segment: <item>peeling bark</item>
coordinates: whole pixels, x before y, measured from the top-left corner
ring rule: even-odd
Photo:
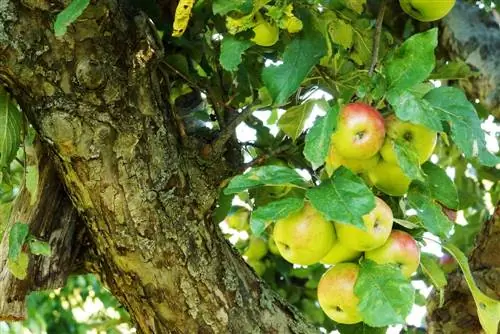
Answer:
[[[130,313],[141,333],[307,333],[316,331],[305,324],[301,316],[264,285],[227,242],[211,219],[211,212],[217,197],[219,184],[232,173],[223,157],[208,161],[201,159],[199,151],[204,144],[191,138],[181,149],[174,121],[161,98],[155,70],[156,63],[162,56],[162,47],[158,44],[144,16],[130,9],[124,10],[118,2],[111,0],[98,1],[86,11],[60,40],[54,37],[51,27],[56,10],[45,1],[36,1],[36,7],[26,7],[26,1],[0,1],[6,10],[0,14],[0,51],[0,76],[9,86],[57,164],[57,168],[73,204],[89,230],[97,258],[94,264],[101,278]]]

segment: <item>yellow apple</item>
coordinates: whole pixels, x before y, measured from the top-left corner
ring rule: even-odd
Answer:
[[[437,141],[437,132],[423,126],[402,121],[397,118],[393,115],[392,115],[386,119],[386,125],[387,137],[380,151],[383,159],[388,162],[393,163],[398,163],[396,153],[393,144],[393,140],[404,140],[414,149],[418,156],[420,165],[429,159],[433,152]]]
[[[266,255],[268,250],[267,246],[267,242],[262,238],[258,237],[252,235],[250,238],[248,247],[247,248],[243,254],[243,256],[247,257],[250,260],[259,260]]]
[[[268,239],[268,248],[271,253],[275,255],[280,255],[280,253],[275,241],[272,235],[270,235]]]
[[[392,211],[388,205],[381,199],[376,196],[376,206],[372,211],[362,217],[365,226],[365,230],[363,230],[350,224],[335,222],[335,229],[340,243],[354,250],[361,251],[368,251],[382,246],[390,235],[393,223],[393,216]]]
[[[348,104],[342,108],[338,117],[337,127],[332,137],[333,144],[338,154],[347,159],[368,159],[374,156],[380,149],[383,143],[385,135],[385,128],[383,116],[377,110],[366,104],[360,102]]]
[[[335,234],[334,243],[332,247],[325,257],[322,258],[320,262],[324,264],[334,265],[343,262],[347,262],[355,260],[359,258],[362,253],[358,251],[351,249],[343,244],[339,242],[339,240]]]
[[[249,227],[249,221],[250,211],[243,207],[232,207],[228,215],[225,219],[226,222],[230,228],[240,231],[246,231]]]
[[[380,157],[378,154],[368,159],[348,159],[341,156],[336,150],[333,144],[330,147],[325,163],[325,169],[328,175],[331,176],[335,170],[341,166],[343,166],[349,169],[354,173],[361,173],[366,171],[376,166],[378,162]]]
[[[252,259],[248,259],[247,262],[254,270],[257,274],[257,275],[261,277],[265,273],[266,269],[266,264],[263,262],[259,260]]]
[[[400,5],[404,12],[405,12],[412,17],[420,21],[427,22],[438,20],[442,18],[448,14],[451,10],[455,4],[455,0],[400,0]]]
[[[370,183],[383,192],[389,195],[394,196],[401,196],[405,194],[408,190],[411,181],[402,170],[399,165],[382,160],[374,167],[367,172]]]
[[[317,290],[318,292],[318,301],[321,307],[328,317],[339,323],[346,324],[353,324],[362,321],[362,317],[358,310],[359,299],[354,293],[354,288],[359,272],[359,265],[352,263],[341,263],[334,266],[324,273],[319,282]]]
[[[416,241],[411,235],[403,231],[393,230],[385,244],[378,248],[365,253],[365,258],[380,264],[392,263],[399,265],[402,272],[405,277],[410,278],[413,273],[417,270],[420,262],[420,251]]]
[[[255,35],[251,40],[256,44],[262,46],[272,46],[278,41],[279,37],[279,29],[277,25],[269,22],[263,18],[262,13],[261,15],[258,11],[255,16],[256,20],[256,25],[252,28]]]
[[[273,237],[280,253],[283,258],[291,263],[303,265],[309,265],[317,262],[323,258],[332,247],[334,239],[334,228],[332,223],[326,219],[307,202],[301,211],[297,212],[277,221],[273,231]]]

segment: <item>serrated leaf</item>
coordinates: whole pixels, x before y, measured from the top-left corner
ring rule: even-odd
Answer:
[[[479,71],[473,71],[469,65],[462,60],[458,59],[444,63],[437,67],[434,72],[429,77],[429,79],[440,80],[453,80],[466,79],[470,77],[474,77],[479,75]]]
[[[234,37],[230,35],[226,35],[222,41],[221,46],[221,50],[219,60],[221,65],[225,70],[230,71],[236,71],[242,60],[242,56],[245,51],[252,46],[252,42],[248,40],[239,40]]]
[[[412,180],[417,180],[424,181],[424,176],[423,172],[420,167],[418,155],[414,148],[408,144],[405,140],[397,140],[393,142],[394,148],[399,166],[400,166],[404,173]]]
[[[39,175],[38,166],[36,165],[30,165],[26,167],[26,177],[25,181],[26,189],[29,191],[30,195],[30,205],[34,204],[37,198],[38,188],[38,179]]]
[[[26,278],[29,262],[29,258],[28,254],[24,253],[20,253],[18,257],[14,259],[9,258],[7,262],[7,266],[9,270],[12,274],[15,277],[20,280],[24,280]]]
[[[45,242],[32,237],[30,237],[28,241],[28,245],[31,253],[35,255],[40,255],[49,257],[50,255],[51,257],[51,248],[48,242]]]
[[[262,233],[269,224],[279,219],[287,217],[287,216],[300,210],[304,205],[304,200],[300,198],[295,198],[287,198],[269,203],[268,205],[261,207],[252,212],[251,219],[251,229],[253,234],[257,236],[261,235]]]
[[[265,85],[268,89],[276,105],[280,105],[287,101],[288,97],[296,91],[312,69],[326,53],[327,49],[325,41],[322,35],[317,30],[304,29],[304,32],[298,37],[293,39],[286,47],[281,64],[277,66],[269,66],[264,68],[262,72],[262,79]]]
[[[426,253],[422,253],[420,260],[420,266],[424,274],[428,277],[435,288],[439,290],[440,296],[440,305],[444,304],[443,303],[444,297],[444,288],[447,284],[446,274],[444,273],[443,269],[439,266],[435,257],[431,255]]]
[[[405,323],[405,319],[411,310],[413,305],[415,292],[409,280],[404,277],[400,269],[393,265],[388,264],[380,265],[368,260],[363,260],[360,265],[360,271],[354,289],[355,294],[360,300],[358,307],[364,322],[369,325],[375,327],[379,327],[401,323]]]
[[[338,113],[340,109],[338,105],[328,110],[325,116],[317,119],[312,127],[308,132],[305,139],[305,146],[303,152],[304,156],[311,164],[314,170],[323,164],[329,151],[331,140],[331,136],[336,126]]]
[[[340,19],[335,19],[328,27],[328,31],[331,38],[333,42],[342,46],[343,48],[348,49],[352,47],[353,43],[353,28],[351,25]]]
[[[16,155],[21,141],[21,128],[22,120],[20,111],[11,100],[9,95],[0,85],[0,169],[8,167]]]
[[[429,190],[432,197],[433,198],[441,203],[445,206],[451,209],[458,209],[459,205],[459,200],[457,190],[453,182],[442,168],[429,161],[422,165],[422,168],[426,175],[425,182]]]
[[[442,131],[441,116],[439,112],[435,110],[429,102],[423,99],[419,98],[414,94],[406,90],[400,91],[402,90],[393,89],[387,93],[387,99],[393,108],[398,118],[404,121],[422,125],[436,131]]]
[[[251,12],[253,8],[253,0],[214,0],[212,4],[212,10],[214,15],[218,14],[221,15],[225,15],[232,11],[237,11],[246,14]]]
[[[421,189],[422,187],[412,184],[408,193],[408,202],[409,206],[417,211],[417,216],[421,219],[422,223],[427,230],[443,239],[446,238],[452,226],[452,222],[448,218],[442,211],[440,206],[434,202],[430,195]]]
[[[387,58],[383,71],[386,76],[390,88],[395,88],[399,90],[403,90],[411,87],[425,80],[431,73],[435,65],[435,58],[434,51],[438,42],[438,31],[436,27],[425,32],[413,35],[409,38],[392,54]]]
[[[64,35],[67,31],[67,27],[78,19],[83,12],[88,6],[90,1],[88,0],[72,0],[70,4],[61,12],[57,15],[56,20],[54,24],[54,31],[56,37],[60,37]]]
[[[27,224],[19,223],[15,223],[11,228],[9,235],[9,247],[8,258],[15,261],[21,252],[23,244],[24,244],[29,233],[29,227]]]
[[[449,243],[442,247],[452,255],[460,266],[475,302],[477,309],[479,320],[486,334],[498,334],[498,325],[500,321],[500,302],[485,295],[477,286],[472,275],[466,256],[457,247]]]
[[[481,122],[477,115],[473,105],[467,99],[464,93],[459,89],[452,87],[439,87],[430,91],[425,97],[432,107],[439,111],[442,119],[450,125],[452,139],[464,154],[468,158],[478,157],[481,164],[488,166],[494,166],[500,162],[500,157],[495,156],[487,150],[485,135],[481,127]]]
[[[319,104],[326,110],[328,106],[325,100],[309,100],[300,105],[289,108],[280,118],[278,122],[278,127],[287,135],[295,141],[300,135],[304,129],[305,123],[315,106]]]
[[[232,179],[227,187],[224,191],[225,194],[231,194],[240,192],[247,189],[265,185],[287,185],[301,187],[306,187],[307,184],[303,178],[293,169],[287,167],[272,165],[249,169],[251,170],[242,175],[238,175]]]
[[[355,226],[364,229],[364,225],[362,216],[370,212],[375,206],[375,198],[373,194],[363,181],[363,180],[344,167],[341,167],[334,172],[331,178],[324,181],[318,186],[310,189],[306,192],[306,196],[311,202],[314,208],[322,213],[326,219]]]

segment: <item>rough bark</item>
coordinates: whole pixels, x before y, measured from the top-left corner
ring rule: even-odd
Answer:
[[[465,281],[460,271],[457,271],[448,277],[449,281],[445,291],[445,303],[439,308],[439,298],[436,293],[430,301],[428,305],[428,312],[427,323],[429,333],[441,334],[481,333],[482,329],[477,316],[476,306]],[[476,246],[469,256],[469,261],[474,277],[479,288],[485,293],[491,297],[498,300],[500,299],[500,257],[497,255],[500,254],[500,207],[497,207],[494,215],[485,224],[476,241]]]
[[[51,257],[31,256],[30,263],[26,280],[17,280],[9,271],[6,264],[8,256],[8,233],[5,234],[0,245],[0,294],[0,320],[17,320],[24,319],[26,315],[25,298],[30,291],[57,288],[64,284],[68,275],[84,265],[79,261],[83,260],[82,253],[90,247],[84,225],[66,194],[63,186],[55,170],[54,165],[45,152],[41,150],[38,153],[39,174],[38,191],[35,199],[31,199],[32,195],[24,186],[16,199],[8,225],[7,232],[15,222],[22,222],[29,225],[30,233],[39,239],[46,241],[51,245],[52,253]]]
[[[87,9],[63,38],[56,39],[50,26],[61,4],[47,1],[1,1],[0,22],[0,76],[9,86],[57,164],[57,168],[73,204],[89,231],[98,259],[95,264],[101,277],[131,314],[140,332],[149,333],[297,333],[314,332],[296,312],[265,286],[225,240],[211,219],[211,211],[218,193],[218,186],[229,173],[224,160],[217,157],[210,161],[202,160],[198,153],[202,144],[190,139],[182,149],[174,124],[162,99],[155,70],[156,61],[162,56],[162,47],[158,44],[144,16],[112,0],[99,1]]]
[[[451,59],[457,58],[461,59],[481,73],[479,77],[466,80],[460,80],[459,83],[469,96],[479,99],[496,118],[500,117],[500,21],[491,13],[487,13],[475,6],[458,0],[453,10],[441,21],[442,30],[440,39],[442,48]]]

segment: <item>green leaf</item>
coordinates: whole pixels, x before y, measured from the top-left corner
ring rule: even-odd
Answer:
[[[362,216],[370,212],[375,206],[375,199],[373,194],[363,181],[363,180],[344,167],[341,167],[334,172],[331,178],[322,182],[319,186],[309,189],[306,193],[306,197],[310,200],[313,207],[322,213],[326,219],[347,224],[351,224],[360,228],[364,229],[364,225]]]
[[[239,40],[229,34],[223,38],[221,45],[221,49],[220,56],[219,60],[221,65],[225,70],[230,71],[236,71],[242,60],[242,56],[245,51],[252,46],[252,42],[248,40]]]
[[[457,247],[449,243],[442,247],[451,254],[455,258],[461,269],[474,299],[477,309],[479,320],[486,334],[498,334],[498,325],[500,321],[500,302],[489,297],[479,290],[474,280],[466,257]]]
[[[369,325],[375,327],[379,327],[401,323],[405,323],[405,319],[411,310],[413,305],[415,292],[409,280],[404,277],[399,268],[391,264],[380,265],[368,260],[363,260],[360,265],[360,271],[354,289],[355,294],[360,300],[358,307],[364,322]]]
[[[432,71],[435,65],[435,58],[434,51],[438,42],[438,31],[436,27],[425,32],[413,35],[409,38],[392,54],[387,58],[383,71],[386,76],[390,88],[396,88],[400,90],[409,88],[421,82],[427,78]]]
[[[363,5],[367,4],[366,3],[366,0],[342,0],[342,1],[346,7],[352,10],[358,14],[361,14],[363,11]]]
[[[442,127],[440,113],[433,108],[428,101],[417,97],[415,94],[409,91],[393,89],[387,93],[387,99],[393,108],[398,118],[404,121],[422,125],[436,131],[443,131]]]
[[[295,141],[300,135],[304,129],[305,123],[308,118],[316,105],[325,110],[328,109],[328,105],[325,100],[309,100],[299,105],[295,106],[288,109],[280,118],[278,122],[278,127],[287,135]]]
[[[305,29],[303,33],[299,37],[295,38],[286,46],[281,65],[265,67],[262,72],[262,79],[265,85],[268,89],[276,105],[280,105],[287,101],[288,97],[296,91],[312,69],[327,52],[326,44],[322,35],[318,32],[314,30],[312,31]]]
[[[222,222],[229,212],[232,206],[232,201],[234,197],[234,195],[225,195],[223,190],[219,192],[219,196],[217,202],[217,208],[214,210],[213,215],[213,221],[216,223]]]
[[[14,259],[9,258],[7,262],[7,266],[10,271],[13,275],[15,277],[18,279],[22,280],[26,279],[29,262],[29,258],[28,254],[24,253],[20,253],[18,257]]]
[[[422,190],[420,186],[416,186],[412,184],[408,193],[408,202],[410,207],[416,210],[418,216],[427,230],[443,239],[446,238],[452,226],[452,223],[442,211],[440,206],[433,201],[429,194]]]
[[[230,182],[228,186],[224,191],[225,194],[231,194],[240,192],[247,189],[265,185],[288,185],[300,187],[306,187],[307,185],[304,179],[294,170],[287,167],[273,165],[251,168],[247,173],[234,177]]]
[[[420,260],[420,266],[424,274],[428,277],[435,288],[439,290],[440,294],[440,305],[442,305],[444,300],[444,288],[447,284],[446,276],[442,268],[438,265],[437,260],[434,256],[426,253],[422,253]]]
[[[333,42],[342,46],[343,48],[348,49],[352,47],[353,43],[353,28],[351,25],[340,19],[335,19],[328,27],[328,31],[331,38]]]
[[[33,237],[30,237],[28,241],[28,245],[31,253],[35,255],[40,255],[49,257],[50,255],[51,257],[51,248],[48,242],[45,242],[37,239]]]
[[[234,10],[242,13],[247,14],[251,12],[253,8],[253,0],[214,0],[212,4],[212,10],[214,15],[218,14],[221,15],[225,15],[230,12]]]
[[[425,182],[429,190],[432,197],[433,198],[441,203],[445,206],[452,209],[458,209],[459,204],[459,200],[457,190],[453,182],[442,168],[429,161],[422,165],[423,171],[425,172],[426,176]]]
[[[429,79],[440,80],[453,80],[466,79],[470,77],[474,77],[479,75],[479,71],[473,71],[470,66],[466,64],[463,60],[458,59],[444,63],[437,67],[434,72],[429,77]]]
[[[423,172],[420,167],[418,155],[414,148],[408,144],[405,140],[397,140],[393,142],[394,148],[399,166],[400,166],[404,173],[412,180],[417,180],[424,181],[424,176]]]
[[[30,165],[26,167],[26,177],[25,181],[26,189],[29,191],[30,195],[30,205],[34,204],[37,198],[38,188],[38,181],[39,175],[38,166],[36,165]]]
[[[338,105],[337,106],[328,109],[325,116],[317,119],[312,127],[308,132],[305,139],[305,145],[303,153],[305,157],[312,165],[314,170],[323,164],[328,153],[331,141],[331,136],[336,126],[338,113],[340,109]]]
[[[494,155],[487,150],[484,131],[481,128],[481,122],[477,115],[473,105],[467,99],[464,93],[459,89],[452,87],[440,87],[432,90],[424,97],[434,108],[440,112],[441,118],[449,124],[451,129],[451,136],[453,140],[464,154],[468,158],[478,157],[481,164],[488,166],[494,166],[500,162],[500,158]]]
[[[351,325],[337,324],[337,326],[336,326],[338,330],[341,334],[386,334],[387,332],[387,327],[378,327],[380,328],[371,327],[366,324],[362,322],[355,324]]]
[[[67,7],[61,12],[57,15],[56,20],[54,24],[54,31],[56,37],[60,37],[64,35],[67,31],[67,27],[78,19],[78,18],[88,6],[90,1],[88,0],[72,0],[68,7]]]
[[[8,167],[15,157],[21,141],[21,113],[11,100],[9,95],[0,85],[0,169]]]
[[[251,219],[251,229],[253,234],[257,236],[261,235],[262,233],[269,224],[279,219],[284,218],[300,210],[304,205],[304,200],[300,198],[292,198],[286,198],[278,201],[272,202],[265,206],[259,208],[252,212]]]
[[[16,261],[18,257],[22,250],[23,245],[25,242],[29,232],[29,227],[27,224],[19,223],[15,223],[11,228],[9,235],[9,247],[8,258]]]

